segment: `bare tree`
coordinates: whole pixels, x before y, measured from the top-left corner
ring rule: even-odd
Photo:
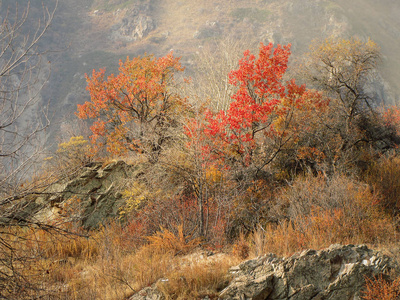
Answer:
[[[237,69],[239,60],[246,49],[257,49],[257,43],[247,40],[236,40],[229,37],[206,45],[200,49],[195,57],[194,77],[196,80],[192,86],[186,91],[195,104],[200,99],[200,103],[208,102],[211,109],[215,111],[226,110],[232,101],[231,97],[235,91],[235,87],[229,83],[229,73],[233,70]]]
[[[365,92],[365,87],[374,75],[381,57],[379,46],[369,39],[365,42],[355,38],[349,40],[339,39],[328,39],[321,43],[315,43],[311,48],[308,65],[306,69],[306,75],[311,82],[313,84],[327,92],[332,96],[338,99],[340,111],[346,119],[348,128],[353,120],[359,115],[371,110],[372,100],[370,96]]]
[[[25,271],[27,264],[34,258],[28,253],[21,253],[17,242],[24,238],[13,224],[20,222],[28,202],[19,201],[25,196],[35,191],[36,185],[27,180],[32,173],[32,169],[43,149],[40,139],[44,135],[44,131],[49,125],[49,120],[46,113],[47,106],[41,103],[40,93],[49,76],[50,70],[50,64],[45,58],[46,51],[40,49],[39,43],[47,31],[53,19],[59,0],[54,0],[54,6],[50,9],[42,3],[42,17],[35,22],[31,20],[30,15],[31,10],[30,1],[24,2],[22,9],[17,1],[0,1],[0,148],[0,271],[0,298],[5,299],[23,297],[24,291],[32,290],[33,286]],[[46,227],[45,223],[36,225]]]
[[[16,4],[14,8],[3,6],[7,3],[3,2],[1,11],[5,11],[0,27],[0,194],[3,199],[7,195],[20,193],[21,189],[17,188],[26,177],[27,169],[32,166],[33,160],[41,150],[37,142],[40,135],[49,126],[49,120],[46,113],[47,105],[42,105],[40,93],[49,76],[50,68],[49,62],[44,59],[46,52],[39,50],[38,44],[48,29],[54,17],[55,8],[50,11],[43,5],[43,17],[38,20],[33,32],[28,29],[33,27],[29,19],[30,2],[22,9]],[[54,5],[57,6],[57,0]]]

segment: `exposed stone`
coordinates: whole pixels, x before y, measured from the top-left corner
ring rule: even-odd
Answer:
[[[109,218],[116,218],[118,215],[118,211],[124,201],[120,192],[123,188],[123,184],[133,173],[136,167],[127,165],[124,161],[115,161],[103,167],[101,163],[93,163],[79,171],[74,179],[66,180],[59,182],[48,187],[41,196],[28,200],[31,207],[30,214],[34,213],[34,218],[41,221],[52,219],[62,216],[63,213],[70,213],[67,217],[73,219],[79,220],[84,228],[91,228],[97,226]],[[69,212],[67,206],[72,206]]]
[[[308,250],[285,259],[278,258],[272,255],[268,255],[244,262],[238,266],[230,269],[235,278],[220,294],[220,299],[294,300],[321,299],[337,300],[348,299],[360,299],[360,292],[365,282],[365,278],[391,271],[399,271],[397,265],[388,257],[378,252],[368,249],[365,245],[357,246],[349,245],[345,246],[333,245],[327,249],[318,251]]]
[[[221,35],[223,30],[222,29],[218,21],[208,21],[204,24],[206,25],[201,26],[194,34],[193,37],[197,39],[204,39],[208,38],[217,37]]]
[[[155,285],[150,286],[152,287],[147,287],[143,289],[142,290],[131,297],[130,296],[129,300],[161,300],[165,299],[165,298],[161,292],[156,289]]]
[[[111,27],[112,32],[111,35],[112,39],[120,41],[131,42],[142,39],[148,35],[152,31],[157,27],[153,19],[150,15],[150,2],[147,2],[139,4],[128,10],[124,10],[124,16],[120,22]]]
[[[390,272],[397,276],[400,272],[398,265],[389,257],[379,252],[369,249],[364,245],[355,246],[351,245],[344,246],[336,244],[326,249],[317,251],[313,250],[307,250],[287,258],[278,258],[275,254],[270,254],[243,262],[237,266],[231,267],[229,271],[234,278],[231,282],[219,295],[219,299],[256,300],[341,300],[346,299],[359,300],[366,277],[371,277]],[[165,298],[154,283],[151,287],[146,287],[128,300],[161,300]],[[169,279],[160,279],[159,281],[166,281]]]

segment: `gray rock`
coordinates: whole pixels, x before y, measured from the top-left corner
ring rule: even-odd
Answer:
[[[365,282],[365,277],[371,277],[389,271],[399,272],[398,267],[392,259],[378,252],[369,249],[364,245],[359,246],[349,245],[345,246],[333,245],[327,249],[318,251],[308,250],[285,259],[280,259],[270,255],[261,257],[241,263],[238,267],[231,268],[230,272],[234,275],[233,281],[220,294],[220,299],[294,300],[321,299],[337,300],[348,299],[360,299],[360,292]]]
[[[164,300],[165,298],[161,292],[156,289],[155,285],[152,285],[154,286],[144,288],[139,292],[130,297],[129,300]]]
[[[66,218],[80,222],[83,227],[88,228],[96,227],[108,219],[118,217],[118,213],[120,206],[126,202],[121,193],[124,188],[124,184],[133,174],[137,167],[128,165],[122,161],[115,161],[103,167],[101,163],[94,163],[76,173],[75,178],[65,180],[50,186],[44,191],[43,195],[39,196],[34,199],[29,199],[30,206],[35,206],[34,219],[42,221],[48,221],[52,219],[60,217],[65,211],[65,205],[73,206]]]
[[[126,11],[125,16],[122,20],[111,28],[112,31],[111,35],[112,39],[120,41],[131,42],[142,39],[148,35],[152,31],[156,28],[156,23],[151,16],[151,10],[150,5],[147,1],[147,3],[137,4],[131,9]]]

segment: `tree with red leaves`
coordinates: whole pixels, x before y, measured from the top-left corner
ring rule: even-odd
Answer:
[[[239,68],[231,72],[229,76],[231,84],[235,85],[238,89],[232,97],[233,101],[227,110],[216,113],[206,111],[206,120],[202,131],[203,139],[208,141],[207,145],[203,147],[204,152],[229,168],[239,165],[248,175],[250,170],[255,171],[255,176],[274,160],[280,152],[295,146],[299,134],[309,126],[309,116],[317,111],[321,111],[328,105],[328,101],[318,92],[306,89],[305,85],[297,85],[293,79],[285,82],[283,78],[287,70],[290,53],[290,44],[286,46],[278,45],[275,49],[272,44],[266,45],[260,44],[258,58],[247,50],[239,63]],[[196,131],[187,130],[189,134]]]

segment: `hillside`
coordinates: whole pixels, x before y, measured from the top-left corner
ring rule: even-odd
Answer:
[[[337,299],[350,298],[395,300],[400,294],[399,241],[400,191],[400,107],[379,105],[398,102],[398,6],[395,2],[302,0],[256,1],[89,0],[59,1],[56,11],[54,0],[45,0],[43,6],[33,0],[28,14],[20,13],[14,22],[11,6],[27,7],[25,1],[0,0],[0,15],[5,21],[0,26],[0,121],[0,298],[11,299],[245,299]],[[37,43],[34,35],[47,34]],[[52,20],[49,30],[45,20]]]
[[[332,36],[348,38],[355,35],[363,39],[369,37],[381,47],[383,59],[379,78],[373,88],[376,92],[377,100],[390,104],[397,103],[400,92],[400,60],[397,55],[400,51],[399,27],[400,5],[397,1],[386,0],[377,2],[368,0],[348,1],[309,0],[305,1],[288,0],[280,1],[196,1],[192,0],[184,1],[166,0],[120,1],[91,0],[81,1],[72,0],[60,2],[52,28],[42,46],[56,51],[48,55],[53,67],[49,84],[42,94],[44,102],[51,101],[50,109],[54,114],[53,123],[55,132],[62,121],[68,120],[76,108],[76,104],[85,102],[88,96],[85,87],[84,73],[90,73],[94,69],[106,68],[111,72],[116,70],[119,60],[128,56],[132,57],[146,53],[153,53],[159,57],[173,50],[175,55],[181,56],[189,74],[196,68],[196,54],[209,45],[215,45],[228,38],[237,41],[239,45],[235,51],[240,52],[261,42],[268,43],[292,44],[293,61],[307,51],[309,46],[314,39],[322,39]],[[3,7],[12,2],[3,0]],[[32,6],[38,5],[35,1]]]

